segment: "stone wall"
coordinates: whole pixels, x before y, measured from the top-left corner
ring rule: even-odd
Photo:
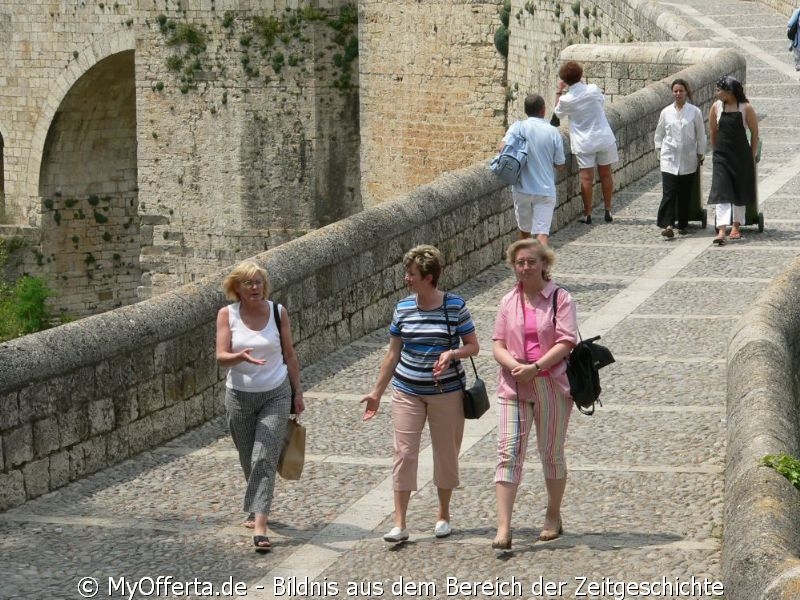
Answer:
[[[224,304],[220,289],[224,273],[218,273],[160,296],[0,345],[0,509],[15,505],[180,434],[221,412],[223,374],[214,361],[214,324],[216,311]],[[373,207],[254,257],[268,268],[277,299],[290,308],[296,347],[304,365],[387,323],[397,299],[404,294],[402,255],[413,245],[432,242],[442,250],[448,265],[441,284],[449,289],[498,261],[516,229],[510,194],[482,162],[462,171],[452,172],[393,201]],[[667,82],[657,82],[613,104],[608,116],[620,139],[628,140],[614,182],[621,188],[651,171],[655,163],[652,138],[659,111],[672,100]],[[680,74],[701,89],[717,80],[721,74],[744,66],[744,59],[732,50],[719,50],[712,61],[684,69]],[[582,211],[575,164],[571,164],[558,179],[559,204],[554,221],[556,228],[575,218]]]
[[[546,0],[512,0],[508,65],[508,85],[511,102],[508,109],[509,122],[524,115],[523,104],[525,95],[536,92],[543,95],[550,110],[554,104],[558,69],[562,61],[561,53],[566,47],[578,44],[596,46],[615,43],[646,42],[676,40],[700,40],[703,36],[679,18],[645,0],[556,1]],[[633,53],[628,53],[625,58],[630,61]]]
[[[298,236],[360,210],[357,12],[347,0],[268,1],[224,0],[208,3],[122,1],[55,4],[41,0],[13,1],[0,6],[0,136],[3,154],[2,219],[9,225],[40,227],[40,244],[29,251],[37,258],[30,273],[44,276],[57,293],[52,307],[76,317],[132,302],[197,278],[214,269]],[[77,210],[67,227],[64,203],[83,202],[94,197],[108,200],[108,226],[82,217]],[[97,285],[100,268],[103,281],[116,290]]]
[[[758,465],[764,455],[784,452],[795,457],[800,456],[800,290],[800,261],[796,261],[785,273],[775,279],[737,326],[728,345],[727,366],[727,444],[725,478],[725,526],[722,549],[722,576],[732,600],[781,600],[800,597],[800,494],[787,479],[772,469]]]
[[[431,181],[442,172],[464,167],[490,155],[504,132],[504,60],[494,47],[493,34],[500,22],[498,12],[500,3],[495,0],[360,0],[360,79],[362,192],[365,206],[370,206]]]
[[[760,3],[769,7],[786,16],[787,22],[795,8],[800,7],[800,3],[796,0],[759,0]]]

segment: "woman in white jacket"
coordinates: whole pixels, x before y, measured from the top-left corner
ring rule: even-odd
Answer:
[[[662,228],[661,235],[667,238],[675,237],[673,229],[677,221],[678,233],[687,234],[689,206],[695,176],[705,154],[707,141],[702,112],[691,103],[691,92],[687,82],[682,79],[677,79],[672,82],[671,89],[675,101],[662,110],[654,136],[655,148],[660,151],[660,167],[662,175],[662,198],[657,215],[657,225]]]

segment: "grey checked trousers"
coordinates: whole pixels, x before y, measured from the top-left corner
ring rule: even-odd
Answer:
[[[287,423],[291,406],[291,388],[287,377],[278,388],[264,392],[246,392],[227,388],[225,399],[228,426],[239,455],[239,460],[247,482],[243,506],[245,512],[269,514],[273,497],[278,461],[283,446]]]

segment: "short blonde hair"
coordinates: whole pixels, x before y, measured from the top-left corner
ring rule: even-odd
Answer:
[[[418,268],[421,276],[432,275],[432,285],[437,286],[444,264],[440,251],[435,246],[422,244],[415,247],[410,250],[404,255],[403,262],[403,266],[407,269],[411,264],[415,264]]]
[[[225,278],[222,287],[226,297],[229,300],[240,300],[238,293],[236,291],[236,284],[260,276],[264,282],[263,290],[264,294],[264,298],[268,298],[271,290],[267,271],[253,261],[244,261],[236,266]]]
[[[522,249],[534,249],[544,264],[542,275],[545,281],[551,280],[551,269],[555,261],[555,254],[552,249],[544,245],[535,238],[527,238],[516,241],[509,246],[506,252],[506,260],[513,268],[517,253]]]

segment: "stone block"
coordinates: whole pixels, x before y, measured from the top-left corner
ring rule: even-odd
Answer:
[[[33,440],[34,458],[42,458],[61,448],[58,420],[55,416],[33,422]]]
[[[205,421],[203,403],[204,403],[203,392],[202,392],[190,398],[182,403],[184,412],[184,418],[187,429],[196,427],[200,425]]]
[[[26,423],[16,428],[3,433],[3,449],[5,461],[5,470],[9,471],[13,468],[21,465],[33,459],[33,442],[32,427],[30,423]]]
[[[62,451],[49,455],[50,485],[51,490],[57,489],[70,482],[70,464],[68,451]]]
[[[46,383],[40,382],[20,390],[18,395],[19,411],[18,416],[21,423],[29,422],[35,420],[44,418],[56,413],[56,405],[54,400]]]
[[[7,473],[0,473],[0,511],[6,510],[24,503],[26,500],[24,477],[21,470],[13,470]]]
[[[186,431],[186,420],[182,403],[165,408],[151,415],[152,430],[151,447],[158,445],[179,435]]]
[[[0,395],[0,431],[8,430],[18,425],[19,421],[19,414],[18,393],[17,391],[6,394]],[[3,463],[0,459],[0,465]]]
[[[128,426],[128,444],[131,456],[137,454],[152,447],[152,442],[153,428],[150,416],[146,416],[132,422]]]
[[[26,494],[27,499],[35,498],[50,491],[50,485],[49,458],[45,458],[25,464],[22,468]]]
[[[95,436],[79,445],[83,448],[84,458],[84,468],[86,474],[94,473],[108,466],[106,447],[106,438],[103,436]]]
[[[106,452],[109,465],[115,464],[126,459],[131,455],[128,437],[128,425],[117,427],[117,428],[106,435]]]
[[[164,393],[164,386],[161,375],[148,381],[141,383],[137,386],[137,390],[138,408],[139,416],[143,416],[157,411],[164,407],[165,402]],[[174,374],[166,374],[164,378],[171,378]]]
[[[155,373],[154,368],[154,357],[152,347],[147,347],[131,354],[130,359],[132,369],[137,381],[145,381],[153,378]]]
[[[115,414],[113,401],[108,397],[90,402],[88,408],[88,412],[90,427],[90,435],[95,435],[111,431],[115,425]]]
[[[67,447],[80,442],[88,438],[89,434],[89,421],[86,407],[74,408],[57,416],[61,442],[61,447]]]
[[[130,422],[139,418],[138,397],[137,399],[136,388],[124,389],[113,391],[111,399],[114,406],[115,421],[117,425]]]

